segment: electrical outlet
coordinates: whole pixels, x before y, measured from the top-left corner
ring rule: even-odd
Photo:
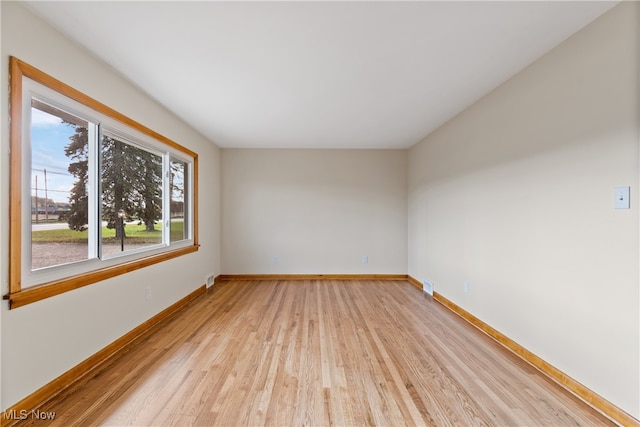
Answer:
[[[362,264],[368,264],[368,256],[364,255],[366,256],[362,256],[361,261]]]
[[[464,282],[463,286],[463,290],[465,294],[468,294],[469,292],[469,284],[466,282]]]
[[[206,286],[209,287],[213,285],[214,283],[215,278],[214,274],[211,274],[206,277]]]
[[[273,261],[274,264],[279,264],[280,259],[279,256],[275,255],[277,256],[274,256]]]

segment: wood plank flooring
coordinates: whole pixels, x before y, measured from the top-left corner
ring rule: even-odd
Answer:
[[[108,362],[39,409],[56,412],[56,418],[46,425],[179,426],[289,426],[360,425],[516,426],[612,425],[609,421],[445,309],[405,281],[348,281],[330,280],[272,281],[232,281],[219,283],[138,344]],[[24,424],[39,424],[33,419]]]

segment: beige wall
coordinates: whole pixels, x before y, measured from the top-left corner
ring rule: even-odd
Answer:
[[[149,267],[10,311],[3,301],[0,310],[1,338],[1,409],[5,409],[31,393],[203,284],[208,273],[219,274],[220,192],[220,156],[219,149],[100,62],[91,54],[71,43],[59,33],[15,3],[3,1],[1,29],[2,111],[7,111],[7,83],[8,56],[13,55],[19,58],[152,129],[198,153],[200,162],[200,239],[202,246],[198,252]],[[5,117],[1,125],[0,176],[0,233],[1,237],[0,278],[2,294],[8,293],[8,243],[6,238],[8,229],[8,121]],[[145,301],[145,285],[151,285],[153,299]]]
[[[406,150],[254,150],[222,149],[223,189],[222,271],[226,274],[368,274],[406,274],[407,263]],[[369,264],[361,264],[362,256],[368,256]],[[278,264],[273,263],[274,256],[281,258]]]
[[[600,18],[412,148],[409,155],[409,274],[419,280],[430,279],[435,283],[435,290],[607,399],[640,419],[639,239],[638,60],[638,3],[624,3]],[[631,186],[632,209],[615,211],[613,194],[615,186]],[[462,292],[465,281],[469,286],[469,294]]]

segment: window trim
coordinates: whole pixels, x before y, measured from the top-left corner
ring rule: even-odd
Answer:
[[[9,301],[9,309],[22,306],[113,277],[190,253],[196,252],[199,248],[198,233],[198,154],[167,138],[28,64],[12,56],[9,58],[10,72],[10,157],[9,255],[9,293],[2,298]],[[22,200],[23,182],[22,163],[23,159],[22,122],[23,101],[22,96],[22,83],[24,76],[94,110],[118,122],[150,137],[193,159],[192,184],[193,188],[192,215],[192,236],[193,244],[176,248],[169,248],[161,252],[71,276],[22,289],[21,285],[22,275]]]

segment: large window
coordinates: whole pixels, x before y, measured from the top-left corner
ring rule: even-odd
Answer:
[[[11,133],[10,292],[5,298],[10,300],[10,307],[16,307],[196,250],[197,246],[195,207],[196,196],[197,155],[190,151],[15,58],[11,58]]]

